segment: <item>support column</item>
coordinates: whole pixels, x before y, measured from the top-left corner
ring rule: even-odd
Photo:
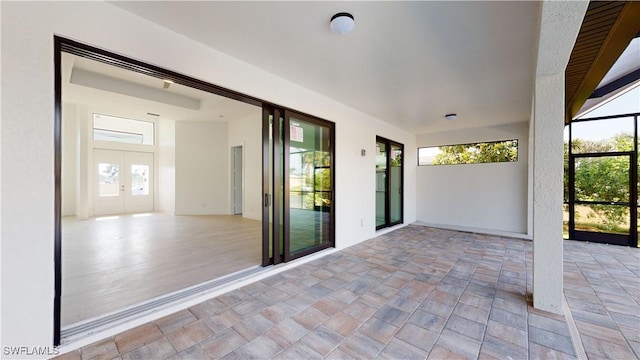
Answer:
[[[562,226],[563,182],[563,143],[564,111],[564,73],[589,2],[585,1],[554,1],[546,0],[540,3],[540,27],[538,42],[532,123],[530,128],[532,132],[533,154],[532,180],[533,214],[533,303],[535,308],[559,314],[563,314],[563,249]]]
[[[562,234],[563,174],[564,85],[564,73],[559,74],[539,76],[536,80],[533,128],[534,135],[533,190],[533,298],[535,308],[563,315],[563,238]]]

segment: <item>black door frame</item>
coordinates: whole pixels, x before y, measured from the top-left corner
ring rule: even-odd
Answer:
[[[275,109],[276,114],[281,114],[285,111],[294,111],[298,114],[332,124],[332,122],[322,119],[254,97],[250,96],[182,74],[124,56],[93,46],[59,36],[53,35],[54,51],[53,57],[54,73],[54,238],[54,295],[53,318],[53,338],[54,346],[61,345],[61,318],[62,272],[61,197],[61,180],[62,158],[61,148],[62,120],[62,53],[68,53],[85,58],[164,80],[170,80],[176,83],[263,108],[263,119],[270,109]],[[266,195],[268,184],[268,141],[263,147],[263,186]],[[268,235],[263,231],[263,267],[274,262],[269,257]],[[332,218],[331,247],[335,244],[334,220]],[[263,138],[269,127],[263,126]],[[278,219],[279,214],[275,211],[274,220]],[[278,234],[278,227],[274,227],[274,233]],[[263,223],[264,215],[269,213],[263,210]],[[314,249],[311,253],[321,249]],[[335,131],[331,130],[334,137]],[[274,140],[278,139],[277,135]]]
[[[285,262],[300,258],[327,248],[335,247],[335,126],[333,122],[328,121],[292,110],[284,109],[283,132],[283,171],[282,178],[284,179],[283,194],[283,210],[284,218],[283,243],[284,247],[283,252]],[[293,118],[310,123],[315,125],[329,128],[329,139],[331,186],[330,204],[329,211],[329,241],[291,254],[290,246],[291,242],[290,225],[290,183],[289,179],[290,173],[290,134],[291,118]]]
[[[568,125],[569,134],[568,145],[568,201],[569,223],[568,227],[569,239],[634,247],[638,246],[638,185],[638,120],[640,113],[613,115],[574,120]],[[581,201],[576,199],[575,192],[575,161],[580,158],[607,157],[612,157],[616,156],[629,156],[629,202]],[[633,118],[634,126],[634,149],[630,151],[590,153],[573,153],[572,135],[572,124],[600,120],[620,119],[618,118]],[[629,208],[629,234],[625,235],[602,232],[594,232],[575,229],[575,206],[578,205],[603,205],[626,206]]]
[[[376,230],[378,230],[403,223],[404,213],[404,160],[405,156],[404,145],[395,141],[380,136],[376,136],[376,143],[384,143],[387,150],[385,177],[385,185],[386,189],[385,194],[385,220],[384,224],[378,225],[376,226]],[[402,153],[401,160],[401,165],[400,186],[401,190],[400,203],[400,219],[395,221],[391,221],[391,152],[392,146],[399,147]]]

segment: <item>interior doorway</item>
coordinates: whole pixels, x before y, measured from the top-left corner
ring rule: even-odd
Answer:
[[[56,166],[56,200],[54,337],[56,344],[83,336],[104,326],[112,326],[165,305],[211,289],[219,284],[259,271],[262,260],[261,214],[262,122],[260,103],[240,101],[214,87],[139,64],[131,66],[136,61],[56,37]],[[176,79],[168,86],[164,83],[167,78]]]
[[[334,245],[335,223],[334,123],[285,109],[276,109],[260,100],[116,54],[55,36],[55,164],[55,253],[54,344],[59,345],[62,339],[89,333],[101,326],[109,326],[218,285],[220,281],[230,281],[255,272],[261,263],[265,266],[295,259]],[[92,114],[111,114],[108,123],[120,116],[133,119],[148,119],[157,128],[149,143],[135,133],[124,134],[104,124],[91,127]],[[127,206],[148,195],[153,213],[127,215],[122,213],[148,208]],[[101,218],[95,217],[94,208],[101,214],[120,214]],[[104,143],[115,139],[124,144],[112,146]],[[91,210],[87,216],[78,216],[79,209]],[[115,88],[104,84],[120,84]]]
[[[236,146],[232,147],[231,154],[231,171],[232,177],[231,181],[232,185],[232,191],[233,199],[232,197],[233,211],[233,215],[239,215],[243,213],[243,175],[244,171],[243,164],[243,146]]]

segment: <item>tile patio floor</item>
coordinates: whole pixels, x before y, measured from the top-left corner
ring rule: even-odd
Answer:
[[[273,276],[163,318],[61,356],[60,359],[245,359],[249,358],[270,359],[452,359],[461,358],[476,359],[573,359],[582,354],[574,348],[566,318],[533,309],[531,305],[532,242],[522,240],[450,231],[411,225]],[[584,350],[589,358],[637,359],[640,354],[640,249],[565,241],[565,295]]]

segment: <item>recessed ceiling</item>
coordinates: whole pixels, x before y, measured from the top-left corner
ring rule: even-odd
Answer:
[[[62,100],[66,102],[86,105],[112,115],[128,116],[143,120],[148,113],[157,114],[164,118],[176,121],[227,121],[240,118],[251,114],[260,119],[262,111],[259,107],[175,83],[164,89],[164,80],[67,53],[62,53]]]
[[[232,56],[412,132],[423,133],[528,121],[530,115],[539,9],[537,2],[282,2],[191,2],[163,1],[157,2],[119,1],[112,4]],[[328,28],[331,15],[345,11],[355,16],[355,28],[347,34],[337,35]],[[443,114],[458,113],[458,121],[446,121]],[[214,83],[216,79],[203,79]]]

